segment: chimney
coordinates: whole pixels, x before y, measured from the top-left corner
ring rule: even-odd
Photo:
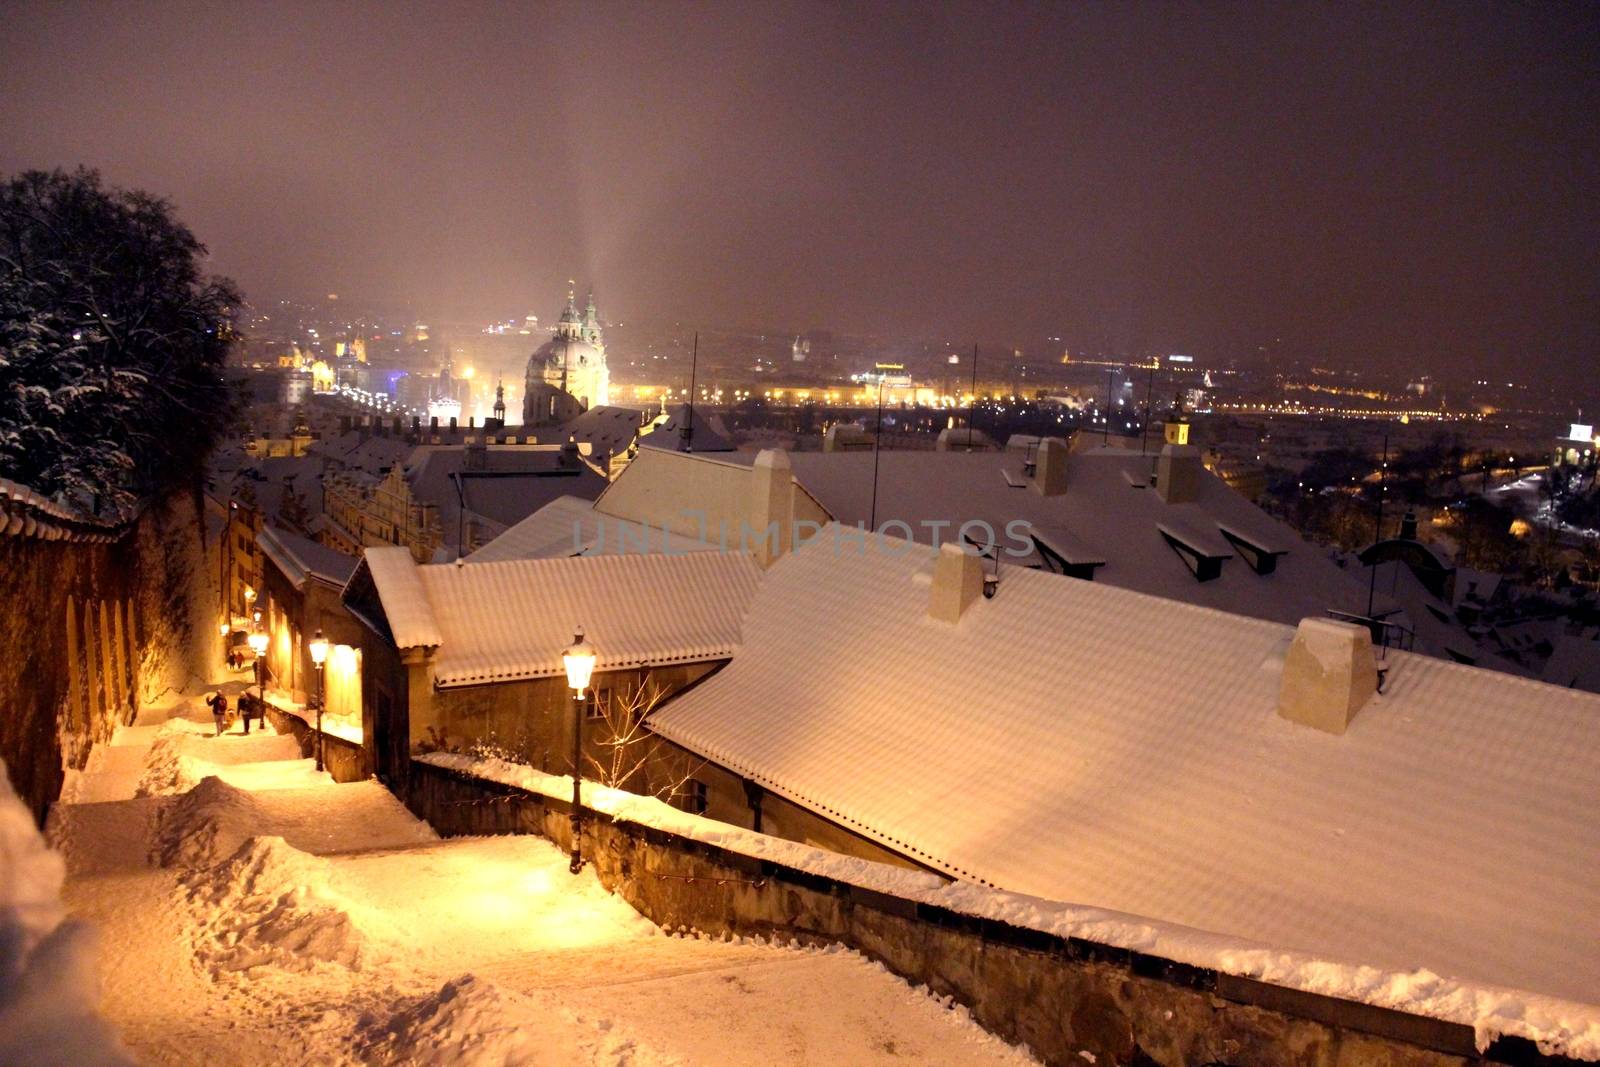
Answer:
[[[453,435],[457,432],[457,416],[449,416],[448,425],[449,432]]]
[[[392,432],[394,436],[399,437],[403,431],[402,417],[398,416],[394,416],[392,422]]]
[[[430,430],[436,433],[439,428],[439,418],[436,416],[430,416]]]
[[[1400,539],[1416,541],[1417,537],[1417,518],[1414,512],[1406,511],[1402,517],[1399,534]]]
[[[487,447],[482,438],[470,440],[466,446],[463,464],[463,469],[470,471],[481,471],[487,469]]]
[[[1165,444],[1157,460],[1157,475],[1155,487],[1162,500],[1169,504],[1195,501],[1199,496],[1201,481],[1205,474],[1200,452],[1196,446],[1191,445]]]
[[[1343,734],[1354,716],[1377,691],[1377,672],[1370,631],[1364,626],[1321,618],[1306,618],[1301,621],[1284,662],[1278,702],[1278,714],[1288,720],[1334,734]]]
[[[953,542],[946,542],[940,546],[939,555],[936,559],[929,597],[928,613],[931,618],[948,623],[957,623],[968,607],[982,595],[984,580],[982,559],[971,546]]]
[[[340,433],[345,434],[349,433],[352,427],[351,417],[348,415],[341,415],[339,421]]]
[[[1035,454],[1035,473],[1032,485],[1035,491],[1043,496],[1054,496],[1064,494],[1067,488],[1067,461],[1069,449],[1065,441],[1054,437],[1046,437],[1040,441]]]
[[[579,469],[581,465],[580,460],[580,451],[579,446],[575,439],[575,435],[569,435],[568,440],[561,446],[557,464],[564,469]]]
[[[766,568],[791,548],[793,520],[793,482],[791,465],[786,451],[768,448],[758,454],[751,472],[751,491],[748,518],[749,528],[743,538],[753,549],[759,563]]]

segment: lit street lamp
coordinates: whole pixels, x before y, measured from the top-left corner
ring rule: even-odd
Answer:
[[[587,690],[597,658],[593,646],[586,642],[582,627],[577,627],[572,645],[565,650],[562,655],[569,685],[574,692],[573,749],[572,761],[573,791],[571,818],[571,855],[569,868],[572,874],[580,873],[583,865],[580,846],[582,825],[581,806],[581,758],[582,728],[586,708]]]
[[[247,640],[250,647],[255,654],[255,671],[263,724],[264,720],[265,699],[264,694],[264,656],[268,643],[268,636],[263,630],[256,630],[250,634]],[[249,716],[247,712],[243,715],[244,725],[244,733],[249,734],[250,722]]]
[[[324,769],[323,725],[322,721],[324,706],[323,670],[329,647],[329,643],[319,628],[309,646],[310,653],[317,672],[317,683],[315,695],[317,741],[315,769],[320,772]]]

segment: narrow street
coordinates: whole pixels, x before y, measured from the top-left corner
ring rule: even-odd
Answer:
[[[87,770],[72,775],[50,819],[49,835],[67,856],[66,906],[98,927],[106,1012],[140,1062],[155,1064],[412,1063],[523,1064],[1026,1064],[1032,1060],[986,1034],[965,1017],[851,952],[806,950],[666,935],[585,874],[573,879],[563,854],[543,839],[522,837],[439,839],[376,782],[337,785],[300,758],[293,738],[232,728],[219,739],[199,693],[152,708],[93,753]]]

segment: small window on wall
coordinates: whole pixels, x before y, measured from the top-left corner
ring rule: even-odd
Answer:
[[[613,693],[612,688],[596,688],[593,697],[587,704],[585,717],[590,720],[604,719],[606,711],[610,706]]]
[[[708,805],[708,793],[707,784],[700,780],[691,778],[684,783],[682,797],[682,809],[693,814],[702,815],[706,812]]]

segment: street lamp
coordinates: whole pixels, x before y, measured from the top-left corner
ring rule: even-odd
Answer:
[[[320,773],[324,768],[323,726],[322,721],[324,706],[323,670],[329,648],[329,644],[319,627],[309,646],[310,653],[317,672],[317,684],[315,696],[317,739],[316,762],[315,767]]]
[[[264,724],[265,699],[264,694],[264,657],[268,644],[268,636],[263,630],[257,630],[249,634],[248,643],[255,655],[255,671],[258,690],[258,696],[261,706],[261,717]],[[245,734],[249,732],[249,714],[243,714]]]
[[[582,728],[586,706],[586,694],[597,657],[593,646],[587,643],[581,626],[576,629],[572,645],[563,651],[562,657],[569,685],[574,694],[573,747],[572,761],[573,791],[571,815],[571,855],[569,868],[572,874],[580,873],[583,865],[580,846],[582,825],[581,806],[581,756]]]

